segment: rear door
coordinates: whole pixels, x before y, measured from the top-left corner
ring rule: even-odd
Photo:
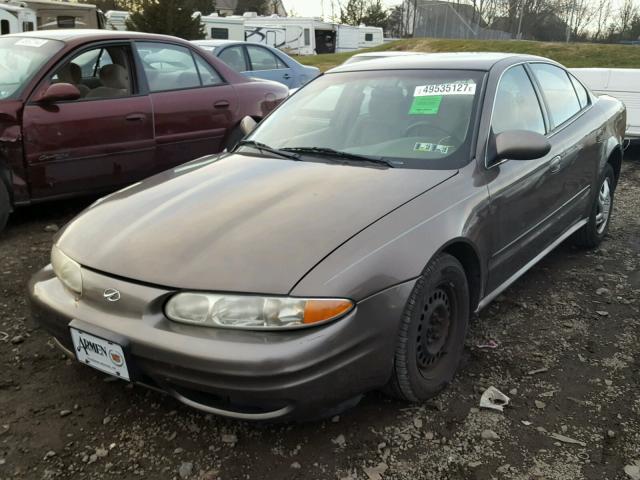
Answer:
[[[259,78],[276,81],[284,84],[291,88],[297,84],[297,80],[293,71],[286,63],[275,54],[265,47],[250,45],[246,46],[251,71],[250,75]]]
[[[597,174],[601,151],[598,132],[594,129],[593,120],[584,115],[591,107],[591,99],[583,86],[564,69],[552,64],[536,62],[529,64],[541,91],[549,115],[551,130],[549,137],[552,147],[552,160],[550,181],[558,195],[557,210],[554,216],[553,235],[558,235],[576,221],[583,217],[590,203],[590,188]],[[601,120],[597,126],[602,129]]]
[[[238,107],[238,100],[233,86],[227,83],[210,63],[195,50],[180,45],[158,42],[136,42],[136,49],[146,77],[154,115],[157,162],[166,169],[202,156],[220,152],[224,147],[224,141],[233,125],[234,113]]]
[[[153,119],[150,99],[140,89],[133,65],[131,45],[127,42],[96,45],[74,52],[57,67],[40,85],[25,108],[23,116],[25,153],[33,199],[74,193],[99,191],[130,183],[154,172],[154,159]],[[83,94],[79,100],[59,102],[53,105],[39,103],[35,100],[54,82],[74,83]]]

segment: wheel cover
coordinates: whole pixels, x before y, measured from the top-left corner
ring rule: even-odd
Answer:
[[[422,373],[428,373],[437,367],[442,357],[447,354],[452,326],[454,322],[455,306],[455,297],[450,287],[440,286],[433,291],[429,297],[425,299],[417,331],[417,345],[416,354],[418,367]]]
[[[609,178],[605,178],[598,194],[596,218],[596,230],[599,236],[603,233],[607,226],[610,215],[612,202]]]

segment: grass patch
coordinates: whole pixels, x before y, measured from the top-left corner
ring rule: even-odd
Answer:
[[[526,41],[451,40],[422,38],[395,41],[375,48],[360,51],[415,51],[431,53],[436,52],[454,52],[463,51],[500,52],[517,53],[537,55],[553,59],[568,67],[599,67],[640,68],[640,46],[580,43],[558,43]],[[347,53],[328,54],[298,57],[298,60],[307,65],[316,66],[324,71],[340,64],[359,51]]]

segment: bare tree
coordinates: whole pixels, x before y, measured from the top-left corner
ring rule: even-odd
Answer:
[[[597,13],[596,17],[594,21],[595,27],[595,31],[593,35],[593,40],[599,40],[603,38],[605,34],[607,23],[611,14],[612,4],[611,0],[601,0],[597,6]]]

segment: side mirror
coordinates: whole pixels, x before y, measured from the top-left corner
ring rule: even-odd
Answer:
[[[81,93],[77,87],[69,83],[56,83],[49,86],[39,100],[41,103],[53,103],[61,101],[72,101],[81,98]]]
[[[515,160],[531,160],[543,157],[549,153],[551,146],[546,137],[538,133],[522,130],[513,130],[500,133],[494,136],[495,146],[495,160],[498,161],[506,159]]]
[[[243,136],[246,136],[250,134],[257,127],[257,123],[253,118],[249,116],[245,116],[242,120],[239,125],[240,131],[242,132]]]

